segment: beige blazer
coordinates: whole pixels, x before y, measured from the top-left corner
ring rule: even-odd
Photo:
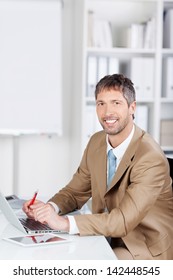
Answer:
[[[92,196],[92,206],[93,214],[88,215],[74,216],[81,235],[103,235],[107,237],[112,237],[112,248],[119,246],[119,242],[122,240],[135,259],[173,259],[173,199],[171,181],[169,174],[169,166],[164,154],[157,143],[151,137],[151,136],[135,126],[135,133],[118,167],[115,175],[109,189],[107,189],[106,178],[107,161],[106,152],[106,135],[104,131],[94,134],[91,138],[87,146],[79,167],[69,184],[53,197],[51,200],[56,203],[64,214],[79,208]]]

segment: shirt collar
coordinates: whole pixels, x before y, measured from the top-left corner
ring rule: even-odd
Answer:
[[[112,149],[113,149],[113,152],[117,159],[117,160],[121,160],[121,159],[123,156],[132,138],[134,134],[134,129],[135,131],[134,124],[132,130],[129,135],[121,144],[114,148],[112,148],[112,147],[109,143],[108,139],[108,135],[106,136],[107,148],[107,154],[109,150]]]

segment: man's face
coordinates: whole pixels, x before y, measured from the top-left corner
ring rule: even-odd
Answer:
[[[132,124],[133,120],[132,115],[135,111],[136,104],[135,100],[129,107],[126,100],[123,96],[123,95],[120,91],[114,90],[110,89],[112,90],[105,90],[99,93],[97,97],[96,104],[96,109],[98,118],[105,132],[109,135],[114,135],[118,134],[122,131],[123,131],[129,128],[127,127]]]

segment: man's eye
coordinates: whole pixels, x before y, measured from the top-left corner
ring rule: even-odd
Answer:
[[[115,106],[116,105],[117,105],[121,104],[117,101],[114,101]]]

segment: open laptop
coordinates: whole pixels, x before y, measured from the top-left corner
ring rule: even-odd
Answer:
[[[8,221],[14,226],[20,230],[24,233],[30,234],[43,233],[49,233],[47,232],[54,233],[64,233],[66,232],[51,229],[51,228],[46,225],[32,219],[23,217],[18,217],[2,193],[0,191],[0,208],[2,212],[5,216]]]

